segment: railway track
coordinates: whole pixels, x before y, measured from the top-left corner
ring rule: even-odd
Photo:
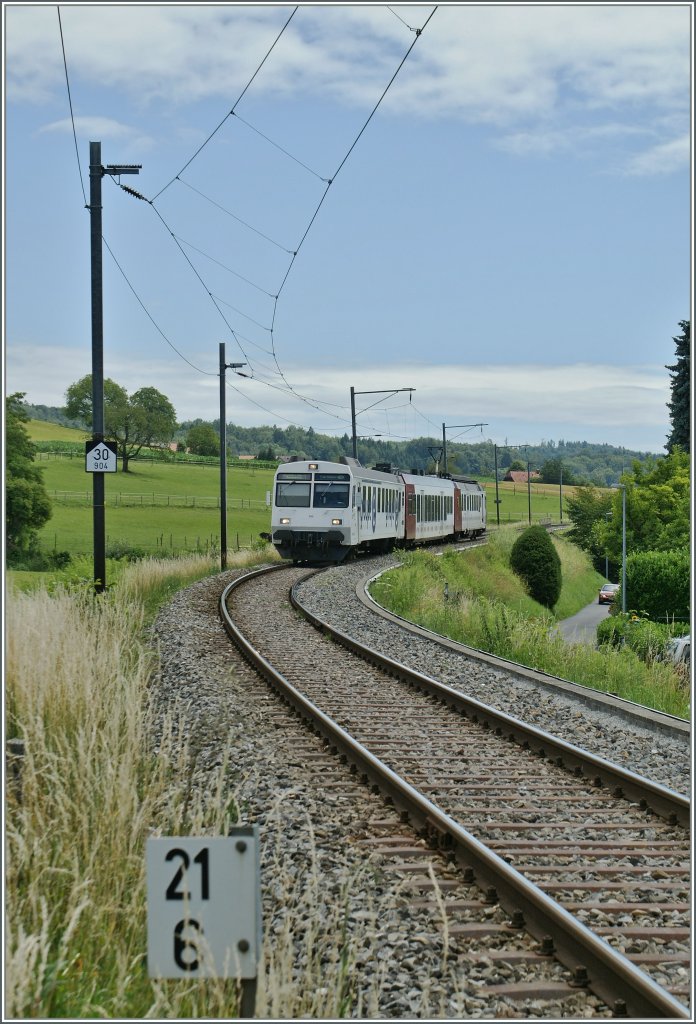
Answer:
[[[540,964],[539,979],[513,987],[519,997],[587,985],[619,1015],[688,1019],[689,871],[688,801],[684,797],[481,704],[348,640],[350,652],[331,641],[339,638],[320,620],[311,625],[290,605],[288,590],[309,575],[307,569],[281,569],[251,573],[226,590],[220,607],[225,627],[247,658],[363,781],[376,788],[426,842],[460,867],[463,881],[477,887],[477,897],[443,901],[449,937],[472,944],[494,933],[501,948],[486,951],[492,962]],[[418,872],[424,847],[406,836],[373,837],[395,856],[400,870]],[[414,899],[417,905],[436,905],[425,885]],[[551,959],[567,968],[561,979],[543,968]],[[504,919],[490,922],[490,906],[500,908]],[[535,938],[533,947],[517,941],[521,933]]]

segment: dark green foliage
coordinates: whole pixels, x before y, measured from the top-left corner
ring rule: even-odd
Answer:
[[[690,615],[690,560],[688,548],[672,551],[653,551],[639,552],[629,555],[626,561],[626,591],[628,607],[638,609],[652,619],[665,622],[673,618],[688,620]]]
[[[510,560],[511,568],[523,581],[530,596],[541,604],[550,609],[554,607],[560,596],[562,584],[561,565],[559,556],[547,531],[542,526],[531,526],[516,541],[511,551]]]
[[[667,643],[671,638],[689,633],[689,624],[669,624],[656,622],[630,615],[619,615],[614,616],[610,615],[599,623],[597,630],[597,643],[618,647],[625,646],[631,649],[646,663],[662,657]]]
[[[191,427],[186,437],[186,448],[193,454],[205,456],[219,456],[220,452],[220,440],[219,433],[215,431],[211,425],[203,423]]]
[[[685,452],[690,452],[690,422],[691,418],[690,397],[690,321],[681,321],[679,325],[682,329],[682,335],[673,338],[676,346],[677,360],[675,364],[666,367],[672,374],[671,386],[672,397],[668,405],[672,428],[665,447],[670,454],[677,445]]]
[[[575,495],[566,498],[566,508],[568,517],[573,524],[572,529],[566,534],[567,538],[592,555],[603,554],[603,548],[598,547],[595,538],[595,524],[606,520],[607,515],[612,512],[612,493],[603,492],[592,486],[577,487]]]
[[[545,483],[573,485],[578,482],[571,468],[565,465],[562,459],[558,458],[554,458],[544,462],[541,468],[540,473],[541,481]]]
[[[7,560],[11,565],[37,549],[37,533],[50,517],[52,509],[40,468],[34,464],[35,448],[30,440],[25,425],[29,417],[24,407],[24,393],[16,393],[6,398],[5,437],[6,471],[5,495]]]
[[[140,560],[148,556],[148,552],[144,549],[133,545],[126,540],[116,540],[110,542],[106,547],[106,557],[117,561],[122,560],[128,562],[132,562]]]
[[[172,438],[176,429],[176,412],[167,397],[153,387],[144,387],[129,396],[123,387],[108,378],[103,381],[104,415],[104,434],[106,438],[117,442],[124,472],[128,472],[128,462],[144,448],[168,443]],[[87,375],[67,388],[65,414],[72,419],[78,420],[91,430],[92,422],[92,375]]]

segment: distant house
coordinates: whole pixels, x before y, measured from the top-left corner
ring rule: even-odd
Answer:
[[[527,471],[523,470],[521,471],[509,471],[502,480],[516,483],[525,484],[528,482]],[[529,477],[529,482],[533,481],[540,480],[541,474],[535,470],[530,470]]]
[[[241,461],[248,461],[257,459],[255,455],[245,454],[240,454],[237,458]]]

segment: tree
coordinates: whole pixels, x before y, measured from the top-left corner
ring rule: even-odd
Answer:
[[[575,484],[576,480],[575,476],[570,468],[564,466],[562,458],[548,459],[543,464],[540,471],[541,481],[545,483],[554,484],[560,484],[562,476],[562,482],[569,485]]]
[[[626,490],[626,547],[628,553],[651,551],[667,551],[688,547],[690,543],[690,457],[677,446],[671,454],[656,461],[647,468],[639,463],[634,463],[632,474],[624,474],[623,480]],[[596,524],[595,538],[613,561],[620,560],[622,547],[622,493],[613,492],[610,518]]]
[[[592,556],[595,568],[600,569],[606,554],[606,545],[598,531],[608,516],[612,514],[612,492],[602,491],[591,485],[577,487],[574,495],[566,499],[567,514],[574,527],[567,534],[567,538]]]
[[[522,579],[529,594],[533,599],[550,609],[554,607],[561,593],[562,581],[560,557],[547,531],[542,526],[532,526],[525,530],[515,542],[511,550],[510,559],[511,568]]]
[[[20,555],[31,552],[36,547],[38,531],[51,516],[51,503],[47,493],[40,468],[34,465],[35,449],[24,425],[29,419],[23,403],[24,393],[15,393],[6,398],[5,435],[6,457],[6,481],[5,488],[7,556],[10,563]]]
[[[670,385],[673,396],[668,404],[672,428],[665,447],[670,454],[678,444],[685,452],[690,452],[690,321],[680,321],[679,325],[682,329],[682,335],[673,338],[676,345],[677,359],[676,364],[666,367],[673,375]]]
[[[212,456],[219,455],[220,449],[220,439],[218,434],[210,424],[202,423],[191,427],[186,436],[186,448],[193,454],[204,456]]]
[[[515,459],[510,463],[509,468],[510,471],[518,471],[527,472],[527,463],[526,463],[519,459]]]
[[[128,462],[138,454],[143,447],[169,443],[176,429],[176,413],[168,398],[153,387],[141,388],[130,397],[122,386],[107,378],[104,382],[104,439],[116,441],[121,453],[124,473],[129,471]],[[67,389],[65,412],[69,417],[80,420],[87,429],[92,429],[92,375],[86,375]]]

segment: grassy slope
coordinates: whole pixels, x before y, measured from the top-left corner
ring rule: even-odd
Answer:
[[[82,442],[90,435],[85,431],[67,427],[56,423],[45,421],[31,419],[26,425],[29,436],[32,441],[63,441]]]
[[[585,644],[568,644],[551,632],[555,621],[570,616],[595,599],[597,588],[603,581],[580,550],[557,536],[553,538],[562,560],[563,590],[554,615],[530,599],[509,566],[509,551],[518,533],[510,528],[493,535],[488,545],[465,553],[449,552],[440,559],[425,550],[406,555],[403,568],[383,575],[370,589],[378,602],[406,618],[460,642],[579,683],[685,718],[689,717],[689,694],[669,665],[662,663],[645,666],[632,651],[596,650]],[[449,590],[449,601],[444,600],[445,581]]]

